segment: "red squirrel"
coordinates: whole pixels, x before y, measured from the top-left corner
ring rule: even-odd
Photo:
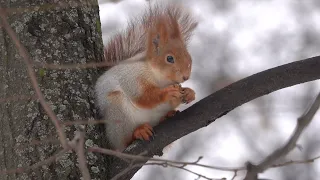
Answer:
[[[142,14],[130,20],[128,26],[125,31],[121,31],[112,37],[107,44],[105,48],[105,58],[109,61],[121,61],[118,64],[112,67],[99,77],[96,83],[95,88],[96,100],[98,108],[106,123],[106,134],[111,146],[115,150],[122,151],[136,139],[149,140],[153,137],[153,127],[170,116],[174,115],[178,106],[183,103],[189,103],[195,99],[195,93],[192,89],[185,87],[181,87],[180,83],[182,83],[189,79],[191,72],[192,60],[187,48],[188,41],[197,25],[197,23],[186,9],[176,4],[170,3],[165,5],[152,5]]]

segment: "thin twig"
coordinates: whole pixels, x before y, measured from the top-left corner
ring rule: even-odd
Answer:
[[[39,162],[31,166],[18,168],[9,170],[0,170],[0,175],[3,174],[8,174],[21,173],[29,171],[35,169],[44,165],[48,165],[52,163],[52,162],[56,160],[64,154],[70,150],[76,150],[78,146],[78,141],[81,140],[80,134],[78,133],[77,132],[75,136],[72,140],[68,142],[68,146],[65,148],[64,148],[56,154],[52,156],[45,160]],[[83,141],[84,143],[84,140]]]
[[[188,169],[187,168],[175,165],[165,162],[163,163],[146,163],[146,165],[158,165],[164,167],[172,167],[176,168],[181,169],[188,172],[198,176],[199,178],[203,178],[209,180],[226,180],[226,178],[210,178],[195,172]]]
[[[36,100],[37,98],[36,96],[20,95],[15,95],[10,97],[4,98],[0,98],[0,103],[15,101],[28,100]]]
[[[53,138],[55,137],[49,137],[51,138],[47,138],[43,140],[38,140],[34,139],[29,142],[28,144],[28,142],[22,143],[18,143],[20,144],[16,146],[15,149],[22,149],[27,147],[34,146],[42,144],[58,144],[60,143],[59,139]]]
[[[137,168],[143,166],[143,164],[134,164],[136,165],[131,165],[119,173],[113,177],[112,178],[111,180],[115,180],[119,179],[119,178],[127,173],[132,169]]]
[[[7,174],[11,174],[27,172],[34,169],[38,168],[44,165],[49,165],[55,161],[60,157],[71,149],[70,146],[69,148],[65,148],[60,151],[56,154],[50,157],[45,160],[39,162],[31,166],[21,167],[13,169],[7,170],[1,170],[0,173],[2,175]]]
[[[87,124],[91,125],[98,124],[103,124],[106,122],[103,120],[91,120],[87,121],[89,120],[85,120],[79,121],[81,120],[77,120],[73,121],[65,121],[61,123],[65,126],[78,125],[83,125]]]
[[[108,67],[116,65],[113,63],[109,63],[105,61],[102,62],[94,63],[78,64],[67,64],[59,65],[55,64],[39,63],[33,63],[34,67],[38,68],[42,68],[54,70],[74,70],[87,69],[91,68]]]
[[[256,180],[257,178],[257,174],[264,171],[265,170],[271,166],[272,166],[273,162],[289,153],[296,145],[296,143],[298,139],[302,133],[305,128],[309,125],[320,106],[320,92],[312,104],[305,112],[302,116],[298,118],[298,121],[295,129],[294,132],[286,144],[282,147],[277,149],[271,154],[264,159],[261,163],[257,165],[253,165],[250,163],[248,163],[248,170],[246,175],[245,180]]]
[[[32,66],[32,62],[30,58],[26,49],[25,48],[18,39],[17,35],[15,33],[8,23],[6,18],[4,8],[3,10],[0,6],[0,15],[2,22],[2,24],[7,33],[15,44],[17,49],[18,49],[19,53],[23,58],[22,58],[25,63],[27,67],[28,73],[31,80],[32,85],[35,91],[40,103],[54,124],[56,128],[56,130],[59,136],[60,141],[62,145],[62,147],[67,148],[68,145],[67,142],[65,133],[58,119],[55,114],[46,102],[37,81],[36,74]]]
[[[210,178],[203,175],[195,172],[184,167],[180,166],[179,166],[165,162],[160,163],[152,162],[154,163],[137,164],[132,165],[122,171],[112,178],[111,180],[116,180],[120,178],[120,177],[124,175],[132,169],[146,165],[155,165],[165,167],[171,167],[181,169],[188,172],[198,176],[199,178],[203,178],[209,180],[226,180],[226,178]]]
[[[76,137],[78,134],[79,138],[76,145],[74,149],[77,155],[79,163],[79,167],[82,174],[84,180],[91,180],[90,174],[87,166],[85,154],[84,145],[84,132],[80,131],[77,131],[76,133]]]
[[[316,156],[316,157],[310,159],[304,160],[298,160],[292,161],[294,160],[288,161],[283,163],[275,164],[269,167],[272,168],[281,167],[294,164],[303,164],[312,163],[317,160],[320,159],[320,156]]]
[[[234,171],[234,175],[231,180],[234,180],[236,178],[238,171]]]
[[[241,171],[246,170],[245,167],[233,168],[219,167],[200,164],[198,163],[200,158],[194,162],[186,162],[167,160],[165,159],[149,158],[141,155],[145,154],[145,152],[140,153],[139,156],[134,155],[126,156],[127,154],[114,151],[106,149],[103,150],[103,153],[101,150],[97,151],[98,150],[92,150],[95,148],[89,148],[88,150],[92,152],[101,152],[101,153],[115,156],[124,160],[131,159],[131,161],[126,161],[130,164],[128,168],[116,177],[117,178],[121,176],[126,172],[131,170],[131,169],[139,166],[139,167],[143,165],[137,164],[133,164],[137,161],[142,160],[140,156],[147,158],[151,161],[160,161],[165,162],[169,165],[169,162],[176,164],[181,164],[180,168],[181,167],[184,167],[188,165],[192,165],[207,168],[224,171],[233,171],[234,175],[231,180],[235,179],[236,175],[237,177],[237,172]],[[270,166],[270,168],[274,168],[286,166],[294,164],[304,164],[311,163],[319,159],[320,159],[320,155],[306,160],[292,160]],[[53,143],[57,143],[60,141],[53,139],[47,139],[42,141],[32,140],[31,146],[32,145],[37,145],[41,143],[45,143],[49,142]],[[17,148],[21,148],[22,144]]]
[[[219,170],[224,171],[228,171],[245,170],[245,168],[243,167],[232,168],[224,167],[211,166],[198,163],[201,158],[200,157],[197,161],[191,162],[184,162],[169,160],[167,159],[153,158],[137,155],[133,155],[115,151],[98,147],[91,147],[87,149],[90,152],[96,152],[109,155],[115,156],[120,158],[133,159],[139,161],[152,161],[165,162],[163,161],[170,163],[184,165],[193,165],[202,167],[207,168]]]
[[[33,65],[38,68],[43,68],[57,70],[75,70],[91,68],[108,67],[114,66],[118,64],[131,63],[137,61],[139,61],[145,58],[145,52],[141,52],[132,57],[125,60],[120,61],[116,62],[110,62],[106,61],[95,63],[96,62],[91,63],[81,64],[67,64],[59,65],[55,64],[39,63],[34,62],[34,64]]]

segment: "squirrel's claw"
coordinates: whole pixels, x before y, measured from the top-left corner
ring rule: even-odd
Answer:
[[[150,125],[146,123],[147,124],[143,124],[139,126],[134,130],[133,134],[133,138],[136,139],[144,140],[149,141],[152,139],[150,138],[154,139],[154,133],[153,129]]]
[[[186,104],[190,103],[191,101],[195,100],[195,93],[192,89],[188,88],[183,88],[184,94],[183,92],[183,97],[182,102]]]

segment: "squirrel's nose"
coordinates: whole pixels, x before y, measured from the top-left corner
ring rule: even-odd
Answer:
[[[185,81],[189,79],[189,76],[183,76],[183,80]]]

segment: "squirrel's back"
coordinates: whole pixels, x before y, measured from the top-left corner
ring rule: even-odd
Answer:
[[[164,3],[161,1],[162,4],[157,3],[148,7],[143,13],[129,20],[126,30],[120,31],[111,38],[106,45],[104,52],[105,57],[106,61],[111,62],[117,63],[120,61],[125,60],[145,51],[146,49],[146,40],[148,35],[148,31],[155,25],[153,23],[158,21],[159,18],[163,18],[165,16],[172,16],[178,23],[181,31],[182,37],[186,45],[187,45],[190,38],[193,32],[197,25],[197,23],[191,15],[187,9],[183,8],[178,4],[172,2],[168,3]]]

